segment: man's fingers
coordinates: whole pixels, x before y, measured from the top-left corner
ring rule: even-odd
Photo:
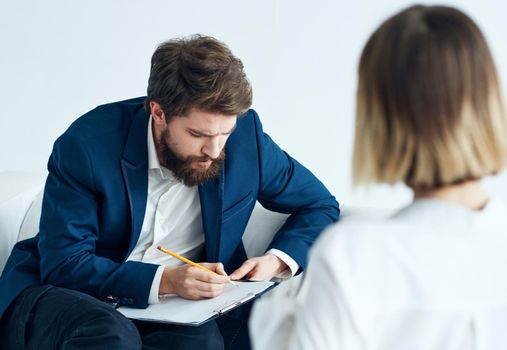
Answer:
[[[223,293],[225,286],[224,284],[213,284],[197,281],[195,287],[198,292],[201,296],[210,298],[211,297],[215,297]]]
[[[227,275],[227,274],[222,263],[201,263],[199,264],[221,275]]]
[[[224,267],[222,263],[217,263],[215,268],[215,272],[217,272],[219,274],[227,276],[227,272],[226,274]]]
[[[236,270],[229,276],[232,280],[237,280],[242,278],[250,272],[255,266],[255,262],[248,260],[247,260]]]
[[[209,298],[213,298],[222,294],[224,290],[225,284],[228,280],[228,278],[226,278],[224,283],[217,283],[205,281],[195,278],[192,283],[192,293],[195,297],[197,299]],[[211,273],[204,271],[204,276],[197,272],[202,278],[207,279]],[[218,276],[222,278],[224,276]]]
[[[195,267],[191,267],[190,269],[189,267],[189,274],[194,278],[199,281],[216,284],[225,284],[229,282],[230,278],[227,276],[222,275],[203,270],[199,268]]]
[[[270,279],[270,276],[269,279],[265,272],[260,271],[259,269],[255,268],[249,273],[247,277],[249,280],[256,281],[265,281]]]

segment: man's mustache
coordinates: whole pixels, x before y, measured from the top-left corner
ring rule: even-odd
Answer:
[[[219,162],[224,160],[225,159],[225,155],[222,151],[219,156],[215,158],[213,158],[205,156],[199,157],[201,156],[190,156],[185,159],[185,162],[205,162],[210,161]]]

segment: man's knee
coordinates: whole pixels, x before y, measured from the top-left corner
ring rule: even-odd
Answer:
[[[141,338],[137,329],[131,321],[111,307],[107,305],[94,308],[85,313],[80,313],[70,322],[64,326],[62,348],[69,349],[74,349],[93,348],[100,345],[100,348],[117,349],[141,349],[142,345]]]
[[[34,345],[41,342],[51,348],[74,349],[142,349],[139,333],[133,323],[110,306],[86,294],[76,291],[63,288],[53,287],[38,299],[32,310],[33,318],[28,324],[30,337],[28,343]]]

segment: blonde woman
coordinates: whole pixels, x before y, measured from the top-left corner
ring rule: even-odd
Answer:
[[[413,6],[391,17],[378,28],[366,44],[360,60],[353,172],[356,184],[376,182],[395,183],[402,181],[414,190],[414,202],[388,219],[381,221],[346,221],[328,228],[310,254],[310,264],[300,290],[294,298],[282,286],[270,296],[260,300],[254,310],[251,323],[255,349],[390,349],[507,349],[507,205],[487,196],[479,180],[504,168],[507,158],[507,125],[494,64],[483,35],[471,19],[457,9],[434,6]]]

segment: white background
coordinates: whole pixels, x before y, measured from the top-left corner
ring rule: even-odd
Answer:
[[[266,130],[280,146],[313,171],[328,187],[342,204],[387,208],[397,207],[410,199],[410,193],[400,186],[393,188],[383,186],[355,191],[351,189],[351,167],[357,63],[362,48],[370,34],[384,19],[413,2],[399,0],[367,1],[280,0],[234,1],[162,1],[92,0],[82,1],[48,0],[44,1],[0,0],[0,171],[11,170],[43,172],[54,140],[80,115],[100,104],[145,95],[151,54],[159,43],[170,38],[198,33],[212,35],[225,42],[243,62],[254,89],[254,107],[260,115]],[[477,22],[485,34],[495,57],[501,80],[505,86],[507,74],[507,8],[502,2],[493,0],[471,1],[445,2],[462,9]],[[507,179],[492,179],[489,188],[507,198]]]

